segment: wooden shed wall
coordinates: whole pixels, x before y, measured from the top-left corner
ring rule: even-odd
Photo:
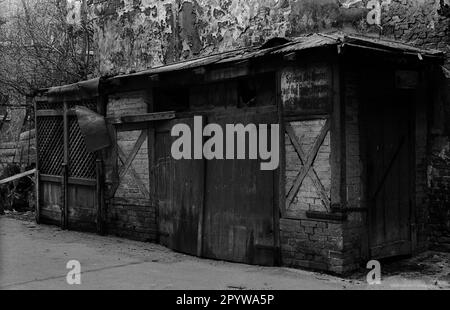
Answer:
[[[283,265],[341,272],[346,268],[342,259],[343,243],[343,223],[340,215],[332,212],[332,206],[340,207],[341,177],[340,159],[342,148],[340,144],[341,134],[340,96],[340,73],[335,63],[317,62],[288,66],[280,72],[281,106],[285,133],[284,137],[285,163],[282,167],[285,206],[280,223],[281,258]]]

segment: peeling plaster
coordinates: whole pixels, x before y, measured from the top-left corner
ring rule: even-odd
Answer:
[[[100,67],[100,74],[123,73],[140,70],[198,56],[247,46],[260,44],[273,37],[289,37],[305,33],[336,29],[340,29],[379,35],[381,28],[384,35],[390,38],[414,41],[415,36],[409,36],[409,28],[404,34],[403,26],[431,31],[446,31],[438,14],[439,0],[242,0],[112,0],[91,5],[91,16],[95,17]],[[379,1],[381,10],[380,17],[381,27],[367,25],[367,16],[370,11],[367,7],[368,1]],[[417,38],[419,44],[425,40]]]

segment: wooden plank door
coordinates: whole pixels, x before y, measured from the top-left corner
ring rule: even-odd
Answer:
[[[72,113],[76,105],[84,106],[96,112],[96,99],[83,101],[50,103],[46,101],[36,102],[37,165],[39,171],[38,200],[37,206],[38,208],[39,220],[45,223],[58,224],[65,228],[89,230],[94,231],[96,226],[97,198],[96,194],[97,178],[95,161],[96,155],[88,152],[76,116]]]
[[[414,166],[413,129],[412,114],[414,102],[407,91],[391,90],[374,97],[367,102],[367,175],[369,202],[369,237],[371,258],[379,258],[410,254],[412,249],[411,238],[412,187],[414,175]]]
[[[273,265],[276,258],[274,231],[274,208],[278,208],[274,194],[274,187],[275,171],[260,171],[260,160],[236,160],[211,160],[206,162],[206,183],[203,246],[203,256],[210,258],[252,264]],[[245,125],[252,123],[257,125],[261,123],[270,124],[277,123],[275,115],[249,114],[245,116],[239,115],[209,118],[208,123],[216,123],[225,128],[225,124],[234,124],[241,123]]]
[[[183,253],[194,255],[198,254],[200,244],[198,238],[201,227],[201,216],[203,208],[204,176],[204,160],[174,160],[171,154],[171,147],[174,140],[170,133],[172,126],[178,123],[183,123],[193,127],[193,119],[180,119],[173,121],[167,122],[163,125],[157,127],[155,133],[155,157],[153,170],[155,183],[155,198],[158,208],[158,215],[160,243],[170,248]]]

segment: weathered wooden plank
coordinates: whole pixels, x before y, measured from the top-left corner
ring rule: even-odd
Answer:
[[[105,222],[104,215],[104,184],[103,167],[103,163],[101,159],[97,159],[96,162],[96,214],[97,234],[103,235],[105,230],[104,227]]]
[[[36,169],[32,169],[32,170],[27,171],[16,175],[14,176],[9,177],[5,179],[0,180],[0,185],[3,184],[5,184],[19,179],[36,173]]]
[[[204,257],[254,264],[273,265],[276,257],[276,243],[274,229],[274,200],[278,199],[275,195],[274,189],[276,181],[274,171],[261,171],[259,160],[213,160],[207,161],[206,178],[204,229],[204,244],[203,253]],[[225,117],[212,117],[207,121],[222,125],[230,123],[241,123],[245,125],[251,123],[261,123],[272,124],[277,122],[277,114],[272,113],[267,115],[249,114],[232,115]]]
[[[61,116],[63,115],[63,111],[59,110],[38,110],[36,111],[36,115],[37,117],[54,116]]]
[[[68,166],[66,163],[62,163],[62,173],[61,184],[62,194],[61,198],[62,204],[61,202],[62,207],[61,218],[61,228],[64,229],[68,229],[68,215],[69,211],[68,200]]]
[[[332,79],[333,89],[331,121],[331,142],[330,140],[331,152],[330,159],[332,180],[331,178],[331,205],[335,208],[341,208],[341,202],[345,200],[344,192],[346,175],[345,166],[345,151],[346,153],[345,138],[344,107],[341,100],[343,84],[341,80],[342,68],[339,64],[335,64],[333,67]]]
[[[124,116],[114,117],[110,117],[106,118],[106,121],[112,124],[116,125],[123,124],[136,123],[149,122],[174,119],[176,116],[174,111],[171,111],[167,112],[151,113],[137,114]]]
[[[35,200],[36,198],[35,205],[35,220],[38,225],[40,222],[40,175],[38,170],[36,170],[35,177],[35,196],[36,194]]]

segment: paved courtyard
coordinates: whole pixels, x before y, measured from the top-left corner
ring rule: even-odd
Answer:
[[[449,254],[429,253],[415,261],[390,263],[386,268],[387,275],[383,277],[382,285],[370,286],[365,281],[365,270],[360,272],[349,278],[341,278],[313,272],[277,267],[272,268],[230,263],[197,258],[177,253],[155,244],[136,242],[114,237],[103,237],[93,234],[65,231],[53,226],[37,225],[26,217],[8,215],[0,217],[0,289],[182,289],[228,289],[232,290],[249,289],[337,289],[436,289],[449,288]],[[67,274],[66,263],[75,259],[81,263],[81,285],[68,285],[66,278]]]

